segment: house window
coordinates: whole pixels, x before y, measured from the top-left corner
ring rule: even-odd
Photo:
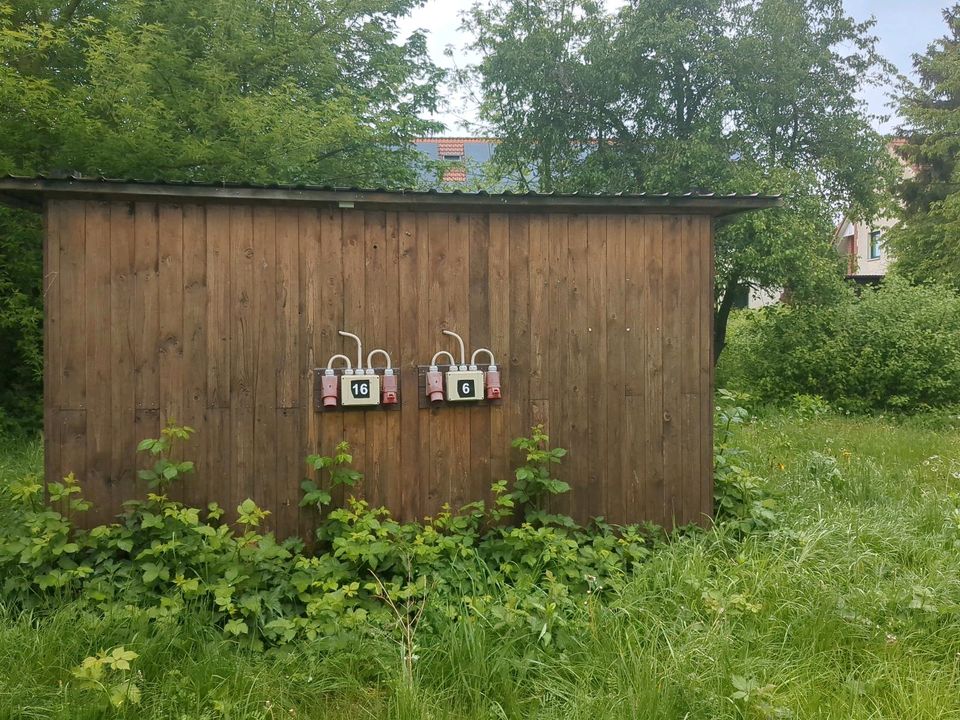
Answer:
[[[458,155],[443,155],[443,160],[446,161],[458,161],[462,160],[462,156]]]
[[[880,246],[881,230],[873,230],[870,234],[869,257],[870,260],[875,260],[880,258],[881,251]]]

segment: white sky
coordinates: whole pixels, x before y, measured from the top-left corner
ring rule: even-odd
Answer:
[[[940,10],[953,0],[844,0],[847,11],[860,21],[873,16],[878,20],[874,32],[878,35],[880,52],[904,73],[909,73],[912,67],[910,58],[913,53],[922,53],[931,41],[945,34],[946,29]],[[468,56],[463,48],[470,36],[460,31],[460,13],[472,5],[473,0],[429,0],[400,23],[401,34],[405,36],[418,27],[428,31],[428,45],[434,62],[444,67],[465,66],[476,59]],[[476,101],[468,97],[455,97],[448,91],[449,105],[436,118],[448,126],[444,134],[450,135],[470,133],[468,124],[476,121]],[[862,94],[872,114],[889,114],[887,94],[892,88],[869,88]],[[625,4],[626,0],[604,0],[608,9],[615,9]],[[878,129],[888,131],[895,125],[895,121],[878,124]],[[444,50],[450,45],[453,49],[453,58],[445,56]]]

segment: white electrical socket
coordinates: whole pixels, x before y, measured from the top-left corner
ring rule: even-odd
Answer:
[[[446,401],[475,401],[484,399],[484,372],[477,370],[460,370],[446,372]]]
[[[341,375],[340,396],[340,405],[345,406],[372,406],[379,405],[381,400],[380,381],[380,375],[358,375]]]

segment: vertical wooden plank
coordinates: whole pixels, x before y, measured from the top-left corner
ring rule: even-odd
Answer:
[[[530,214],[529,225],[529,254],[528,258],[529,278],[529,341],[530,345],[529,394],[531,401],[543,401],[549,398],[550,378],[548,374],[548,358],[551,352],[549,344],[549,334],[551,318],[548,299],[549,289],[549,269],[550,265],[548,217],[541,213]]]
[[[87,476],[87,455],[86,410],[78,410],[69,409],[56,412],[57,438],[61,456],[61,474],[65,476],[72,472],[80,481]],[[70,515],[67,508],[62,508],[63,513]],[[87,489],[84,485],[83,489],[85,496]]]
[[[664,292],[663,267],[663,230],[664,218],[660,216],[650,216],[645,219],[642,237],[637,239],[643,244],[642,264],[640,274],[644,301],[639,313],[643,323],[644,369],[644,460],[643,505],[646,510],[645,514],[654,522],[662,525],[668,521],[664,509],[664,421],[663,376],[664,366],[663,343],[663,314]]]
[[[320,211],[319,223],[320,237],[321,289],[322,299],[319,316],[319,333],[318,366],[325,365],[329,357],[336,353],[341,353],[347,347],[337,332],[344,327],[343,225],[342,210],[325,208]],[[331,455],[335,450],[336,444],[345,439],[344,426],[344,412],[319,414],[320,429],[319,447],[312,451],[324,455]],[[351,346],[348,357],[354,358],[355,350]],[[334,497],[338,502],[343,500],[343,492]]]
[[[204,493],[209,502],[217,502],[221,507],[229,508],[234,495],[234,480],[232,475],[233,441],[230,421],[232,305],[233,294],[231,277],[234,265],[231,250],[230,223],[230,206],[223,204],[209,204],[205,206],[206,266],[207,297],[205,310],[206,330],[206,413],[205,436],[198,439],[197,446],[204,446],[206,467],[196,481],[203,484]]]
[[[234,263],[231,253],[230,228],[230,205],[211,204],[206,207],[206,247],[207,291],[206,321],[207,329],[207,407],[229,408],[231,393],[230,381],[231,377],[231,315],[233,292],[231,286],[231,273]]]
[[[547,346],[549,350],[546,373],[549,378],[549,423],[546,429],[553,445],[566,443],[566,432],[563,426],[568,410],[568,392],[566,366],[568,358],[565,348],[568,317],[567,309],[568,263],[568,215],[561,213],[553,213],[548,216],[549,248],[549,290],[547,302],[549,309]],[[571,492],[552,500],[550,507],[556,512],[569,515],[573,511]],[[557,470],[557,477],[569,482],[573,477],[568,456]]]
[[[87,202],[85,218],[85,295],[77,302],[85,309],[86,359],[86,456],[87,472],[81,479],[85,497],[93,504],[85,519],[92,524],[104,524],[115,514],[111,486],[112,478],[111,351],[111,303],[110,204],[103,202]]]
[[[110,288],[111,326],[110,352],[111,366],[110,371],[111,413],[112,425],[111,453],[113,461],[114,502],[122,502],[135,496],[135,480],[137,463],[136,450],[138,439],[135,435],[135,328],[140,320],[133,315],[133,302],[135,282],[135,205],[117,202],[110,205],[110,259],[111,271]]]
[[[510,439],[530,434],[531,339],[530,334],[531,319],[530,310],[530,236],[531,214],[517,214],[509,215],[509,237],[510,271],[509,294],[510,312],[509,353],[504,362],[509,361],[509,373],[511,380],[511,402],[509,430]]]
[[[342,219],[342,240],[341,244],[343,281],[342,291],[343,323],[339,328],[355,334],[363,339],[366,333],[364,328],[366,295],[365,254],[365,213],[360,210],[345,210]],[[343,437],[350,443],[357,466],[365,474],[364,482],[353,491],[347,490],[346,495],[366,496],[367,485],[370,480],[367,476],[369,456],[367,442],[365,412],[350,411],[343,413]],[[354,359],[357,354],[357,343],[349,338],[344,338],[343,347],[344,354]]]
[[[137,410],[159,410],[160,404],[158,348],[159,330],[159,287],[158,278],[159,266],[158,225],[159,209],[155,203],[137,202],[135,208],[135,266],[133,314],[136,319],[134,344],[135,397]],[[140,431],[150,428],[149,424]]]
[[[388,268],[391,263],[386,242],[386,212],[368,212],[364,214],[363,245],[365,261],[361,266],[364,277],[365,295],[362,320],[353,331],[368,343],[364,348],[364,361],[371,350],[381,348],[391,352],[386,339],[387,311],[396,307],[396,297],[390,298],[386,287]],[[388,466],[392,461],[386,457],[386,413],[372,409],[363,413],[365,440],[365,484],[366,496],[375,507],[386,502]],[[371,359],[379,365],[384,364],[384,359],[380,356]]]
[[[642,216],[631,215],[624,218],[624,370],[623,385],[626,398],[624,408],[623,429],[624,439],[619,456],[622,467],[625,522],[632,523],[647,520],[660,521],[659,511],[652,507],[650,485],[659,474],[655,469],[649,456],[650,439],[647,435],[651,426],[647,421],[647,402],[652,374],[647,353],[648,313],[657,312],[658,305],[651,301],[647,261],[649,234],[647,228],[653,225]]]
[[[274,507],[274,516],[271,524],[278,536],[283,538],[301,534],[299,501],[301,497],[300,481],[303,476],[304,461],[301,452],[301,432],[302,408],[276,408],[276,463]]]
[[[276,511],[277,505],[277,387],[279,351],[277,342],[278,310],[277,275],[277,210],[274,206],[256,205],[253,210],[254,282],[253,310],[255,334],[253,401],[253,499],[258,506]],[[276,517],[269,517],[267,527],[275,527]]]
[[[159,332],[158,351],[160,399],[160,420],[162,427],[171,422],[178,424],[183,422],[182,418],[184,387],[183,352],[182,336],[183,332],[183,213],[180,205],[160,204],[159,210],[158,245],[159,250],[158,281],[159,307]],[[177,499],[183,499],[182,488],[179,483],[173,486],[172,491]]]
[[[680,439],[681,451],[681,524],[687,524],[698,520],[700,509],[701,463],[700,442],[702,431],[701,425],[700,382],[701,344],[700,327],[700,298],[704,288],[701,275],[699,222],[694,216],[684,216],[681,223],[681,244],[676,250],[680,255],[680,332],[679,336],[681,411]]]
[[[469,215],[469,336],[473,345],[491,348],[495,352],[491,345],[489,306],[490,301],[489,270],[489,257],[490,231],[489,214],[477,213]],[[490,407],[476,407],[470,409],[470,448],[471,476],[467,497],[472,501],[488,498],[492,481],[490,460],[491,450]],[[500,363],[506,359],[501,356]]]
[[[207,503],[215,503],[232,514],[236,504],[233,500],[235,493],[235,481],[232,475],[233,467],[233,454],[234,441],[232,433],[231,411],[229,407],[214,407],[206,408],[206,437],[200,440],[205,446],[207,469],[202,480],[206,489]]]
[[[277,363],[277,394],[276,407],[281,408],[295,408],[300,406],[302,396],[301,383],[305,381],[300,350],[300,304],[299,271],[300,263],[299,238],[299,212],[296,208],[280,207],[276,211],[276,251],[277,271],[276,275],[277,339],[277,349],[279,356]]]
[[[44,347],[43,387],[44,399],[44,476],[47,481],[57,480],[61,475],[61,467],[58,416],[61,401],[62,356],[60,343],[62,330],[61,307],[60,245],[61,236],[66,230],[66,213],[62,201],[50,200],[45,204],[43,261]]]
[[[399,497],[394,498],[398,517],[409,521],[417,516],[417,501],[422,473],[418,463],[421,442],[419,435],[419,415],[417,391],[417,364],[424,361],[421,356],[426,352],[419,347],[420,324],[426,310],[426,293],[422,293],[419,283],[419,273],[421,236],[418,227],[416,214],[401,211],[398,215],[398,303],[399,313],[397,357],[393,360],[400,368],[401,407],[400,412],[400,462],[402,469],[397,478],[399,482]]]
[[[446,269],[446,288],[448,313],[445,319],[448,327],[464,336],[467,364],[473,349],[479,345],[470,335],[469,298],[469,216],[456,212],[449,219],[448,263]],[[447,444],[444,450],[449,459],[449,494],[446,499],[455,512],[468,502],[477,499],[470,496],[470,407],[448,408],[444,414],[443,428],[449,433]]]
[[[183,213],[180,205],[162,203],[158,207],[158,250],[159,256],[157,277],[159,326],[157,344],[159,383],[159,417],[161,428],[169,423],[182,424],[184,389],[183,350],[182,338],[183,328]],[[185,500],[183,483],[175,483],[171,488],[171,496],[180,501]]]
[[[276,510],[273,526],[280,537],[299,534],[299,504],[303,457],[301,431],[303,388],[308,378],[303,360],[301,326],[303,308],[300,287],[300,210],[293,207],[278,207],[276,211],[276,299],[277,347],[279,354],[277,364],[275,496]],[[308,402],[306,412],[311,412]]]
[[[258,330],[255,312],[256,253],[253,235],[253,214],[250,206],[232,205],[229,210],[231,312],[230,343],[231,347],[230,408],[229,420],[232,439],[230,463],[231,491],[225,494],[228,510],[231,514],[239,503],[254,496],[254,392],[258,343]]]
[[[493,212],[489,217],[489,251],[488,258],[490,347],[498,356],[501,366],[504,400],[499,406],[490,406],[491,475],[494,481],[509,479],[511,458],[509,417],[515,402],[513,394],[515,390],[511,364],[510,329],[511,318],[510,289],[511,276],[510,257],[510,230],[509,215]]]
[[[590,385],[591,370],[596,367],[596,358],[587,336],[589,313],[587,293],[589,261],[587,219],[582,215],[571,215],[568,220],[568,252],[567,259],[569,280],[566,296],[566,307],[568,322],[565,347],[567,358],[563,382],[567,387],[569,400],[565,422],[564,442],[570,451],[568,456],[571,473],[573,516],[580,522],[588,522],[592,509],[591,497],[597,490],[588,481],[594,450],[585,443],[589,430],[590,405],[597,389]]]
[[[682,278],[682,219],[677,216],[666,216],[663,221],[663,367],[663,418],[664,494],[665,516],[668,526],[672,527],[683,518],[682,493],[682,417],[680,372],[681,366],[681,332],[682,324],[680,294]]]
[[[606,215],[592,214],[587,217],[587,251],[588,257],[585,296],[586,321],[587,325],[585,339],[590,361],[585,379],[589,392],[587,443],[592,450],[591,462],[587,468],[587,481],[594,490],[588,495],[589,517],[603,516],[609,519],[609,505],[619,505],[619,500],[610,503],[611,492],[608,484],[611,480],[606,471],[606,465],[596,458],[597,449],[604,447],[607,435],[607,413],[609,398],[613,391],[608,382],[607,373],[608,364],[605,305],[606,299]]]
[[[301,302],[303,308],[301,338],[302,369],[301,430],[302,435],[299,455],[293,468],[300,479],[306,477],[305,457],[321,452],[321,415],[314,410],[313,381],[313,369],[319,367],[325,362],[320,335],[323,304],[320,220],[317,209],[312,207],[301,207],[298,211],[298,241],[300,256],[301,280],[300,284]],[[301,508],[298,514],[298,535],[308,541],[312,541],[317,519],[316,513],[309,508]],[[298,489],[297,498],[298,504],[301,497]]]
[[[713,517],[713,500],[714,484],[713,465],[714,367],[713,354],[714,290],[715,277],[714,262],[714,231],[712,218],[700,218],[700,242],[699,251],[701,280],[700,309],[701,333],[700,366],[701,422],[701,454],[700,521],[705,525],[709,523],[709,518]]]
[[[390,354],[394,372],[398,372],[401,316],[405,313],[400,302],[399,277],[399,220],[397,212],[389,212],[386,217],[386,255],[385,271],[382,282],[386,304],[380,309],[384,319],[381,344]],[[385,444],[383,445],[382,474],[384,486],[384,496],[383,500],[393,513],[397,512],[400,506],[402,491],[402,486],[405,476],[401,466],[400,413],[393,411],[379,413],[384,416],[384,430]],[[416,383],[412,387],[415,393]]]
[[[626,436],[624,424],[624,409],[626,393],[625,381],[626,369],[624,352],[626,331],[625,319],[626,315],[625,284],[626,268],[626,226],[625,215],[606,215],[605,274],[606,286],[601,309],[605,314],[606,347],[604,353],[606,360],[606,425],[604,439],[606,451],[605,483],[607,490],[604,513],[610,522],[621,524],[628,521],[627,470],[623,461],[623,447],[627,444],[634,446],[642,442],[642,435]],[[638,359],[630,364],[630,373],[639,373],[641,369]]]
[[[85,224],[86,202],[64,201],[61,206],[65,218],[61,227],[59,253],[61,305],[61,349],[60,398],[61,408],[78,410],[86,408],[86,374],[87,340],[84,311],[85,283]]]
[[[414,278],[416,282],[417,334],[415,343],[418,350],[417,355],[425,365],[438,347],[437,328],[431,323],[430,304],[431,259],[430,250],[430,216],[426,213],[419,212],[414,215],[417,259]],[[406,518],[417,519],[432,511],[428,505],[431,487],[437,472],[432,463],[432,439],[430,429],[436,418],[436,412],[431,410],[417,410],[417,439],[416,458],[417,478],[412,487],[405,487],[403,498]]]
[[[455,339],[441,334],[441,330],[447,328],[462,332],[462,328],[454,327],[453,296],[449,289],[450,217],[447,213],[436,212],[428,214],[429,250],[429,293],[427,333],[425,341],[427,348],[449,349],[458,360]],[[421,512],[433,516],[450,497],[450,482],[452,471],[449,450],[450,433],[448,423],[452,421],[453,407],[430,411],[429,431],[430,435],[430,456],[428,460],[430,471],[426,495]]]
[[[183,405],[179,422],[194,428],[197,432],[184,450],[185,454],[196,462],[196,471],[185,480],[183,496],[188,504],[203,507],[208,500],[207,483],[212,480],[205,450],[208,431],[205,415],[207,403],[207,366],[206,357],[208,340],[206,329],[207,303],[207,273],[206,218],[205,207],[201,205],[183,205],[183,326],[182,345],[183,381]],[[222,268],[213,268],[214,273],[222,272]]]

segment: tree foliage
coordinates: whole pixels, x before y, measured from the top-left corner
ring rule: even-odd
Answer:
[[[960,287],[960,170],[957,159],[960,148],[960,3],[943,11],[949,33],[930,45],[925,54],[913,56],[918,83],[904,83],[899,100],[899,110],[906,123],[900,131],[906,141],[897,147],[898,154],[915,170],[913,176],[904,180],[899,189],[903,205],[902,220],[886,239],[897,256],[896,270],[915,280],[937,280]]]
[[[437,128],[420,118],[435,109],[440,71],[429,61],[422,33],[399,39],[396,22],[422,0],[24,0],[13,5],[0,0],[0,173],[66,172],[147,179],[230,180],[377,186],[409,186],[417,182],[416,156],[409,139]],[[37,398],[41,285],[39,220],[0,208],[0,338],[5,366],[17,369],[0,379],[0,406],[23,416],[22,398]]]
[[[856,93],[866,84],[883,82],[889,67],[876,53],[871,21],[859,24],[845,13],[840,0],[636,0],[613,15],[591,0],[498,0],[474,5],[463,26],[474,33],[473,48],[481,54],[474,77],[483,94],[482,113],[492,132],[503,139],[495,158],[519,185],[547,190],[768,192],[784,194],[786,207],[744,219],[718,234],[718,283],[717,352],[722,349],[726,316],[734,299],[749,288],[789,287],[799,293],[816,286],[818,296],[840,280],[839,263],[830,241],[834,216],[843,212],[866,218],[881,210],[882,191],[893,176],[892,164]]]

